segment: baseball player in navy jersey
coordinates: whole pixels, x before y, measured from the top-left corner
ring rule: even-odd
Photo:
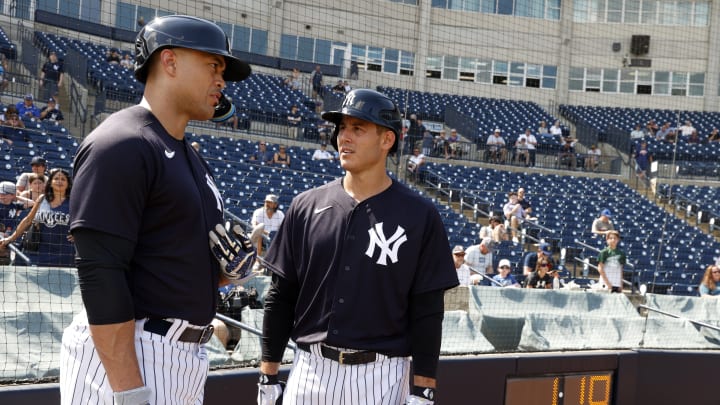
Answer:
[[[431,203],[387,175],[385,164],[388,154],[396,151],[402,124],[400,113],[392,101],[380,93],[365,89],[357,89],[348,93],[340,110],[323,114],[323,118],[337,125],[331,141],[340,155],[340,162],[346,173],[342,178],[301,194],[294,199],[265,257],[267,266],[272,272],[272,282],[265,301],[258,404],[274,405],[282,395],[282,404],[434,404],[435,377],[440,348],[444,290],[458,285],[447,237],[439,215]],[[284,348],[290,337],[298,346],[286,388],[279,384],[277,375]],[[411,360],[414,376],[410,376]]]
[[[221,91],[227,81],[244,80],[250,73],[250,66],[230,55],[227,38],[221,28],[209,21],[187,16],[169,16],[156,19],[144,26],[137,36],[135,77],[146,85],[142,103],[111,115],[87,137],[79,149],[74,162],[75,184],[79,191],[71,196],[71,230],[76,246],[79,283],[85,310],[77,316],[63,334],[60,373],[61,404],[202,404],[208,363],[204,344],[210,339],[220,278],[242,281],[256,259],[249,240],[235,230],[223,228],[223,204],[208,166],[184,136],[188,120],[206,120],[227,113]]]

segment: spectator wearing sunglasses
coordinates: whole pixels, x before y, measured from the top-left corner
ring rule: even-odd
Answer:
[[[552,263],[546,258],[542,258],[538,260],[535,270],[528,275],[525,288],[553,289]]]
[[[720,298],[720,266],[712,264],[707,267],[703,278],[700,284],[698,289],[701,297],[706,298],[712,297],[713,298]]]
[[[492,286],[499,287],[513,287],[517,288],[521,286],[512,274],[511,275],[512,270],[510,261],[507,259],[502,259],[499,263],[498,268],[498,272],[492,279],[498,283],[492,283]]]

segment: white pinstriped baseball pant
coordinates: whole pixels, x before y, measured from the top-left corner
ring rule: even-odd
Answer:
[[[209,367],[209,363],[204,345],[195,343],[177,342],[177,338],[187,325],[187,321],[175,320],[166,337],[148,332],[143,329],[144,321],[140,320],[136,322],[135,345],[143,381],[152,391],[151,404],[194,405],[203,404],[204,389]],[[71,325],[65,329],[62,340],[60,372],[61,405],[113,404],[113,392],[110,386],[91,337],[86,315],[84,311],[75,317]]]
[[[296,350],[293,364],[283,397],[283,405],[362,405],[371,404],[394,405],[403,404],[409,392],[410,359],[406,357],[387,357],[379,354],[376,361],[364,364],[347,365],[322,357],[319,344],[310,345],[311,353],[300,349]]]

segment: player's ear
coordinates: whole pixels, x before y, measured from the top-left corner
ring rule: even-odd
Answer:
[[[381,144],[382,148],[389,151],[392,147],[394,145],[395,139],[395,133],[391,130],[384,128],[383,127],[382,139]]]
[[[158,64],[160,69],[164,70],[168,74],[171,76],[175,76],[177,71],[178,56],[175,49],[168,48],[162,50],[159,55],[157,64]]]

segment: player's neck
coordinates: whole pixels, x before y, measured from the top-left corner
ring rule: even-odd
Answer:
[[[178,111],[174,109],[171,103],[163,102],[161,97],[167,98],[167,94],[166,96],[152,94],[154,93],[146,91],[145,95],[141,101],[140,105],[152,112],[166,131],[175,139],[182,140],[184,137],[186,127],[189,120],[184,118]]]
[[[392,179],[383,171],[381,175],[374,173],[369,173],[365,172],[361,174],[353,174],[348,172],[343,179],[343,186],[346,192],[358,202],[363,201],[371,197],[380,193],[390,187],[392,183]]]

